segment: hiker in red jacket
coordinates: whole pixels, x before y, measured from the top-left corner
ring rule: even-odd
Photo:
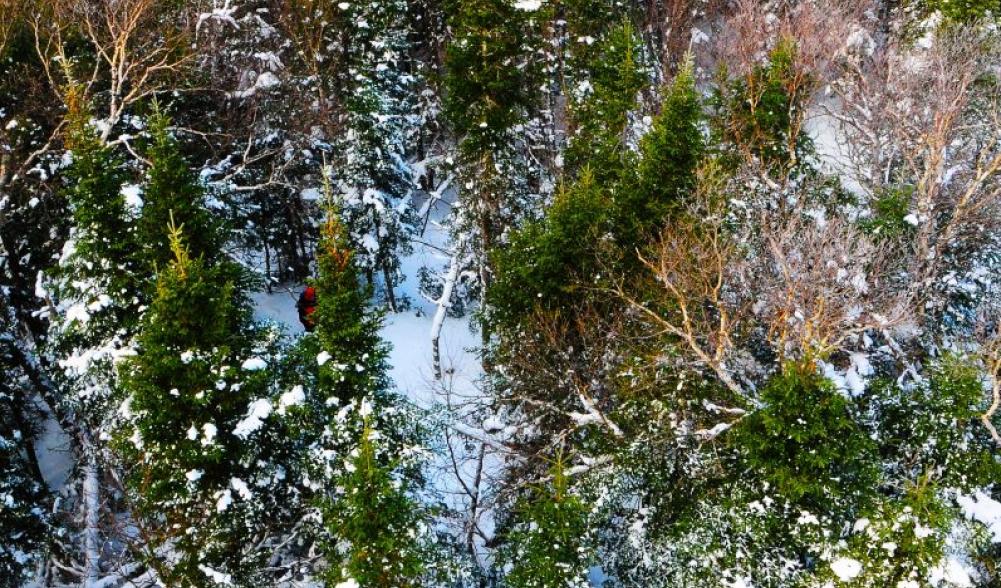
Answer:
[[[301,294],[296,305],[300,322],[303,324],[305,331],[312,332],[315,327],[315,317],[312,316],[316,309],[316,294],[314,286],[307,286]]]

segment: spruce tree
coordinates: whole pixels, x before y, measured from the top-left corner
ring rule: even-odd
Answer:
[[[654,118],[651,130],[640,140],[640,158],[637,165],[635,185],[622,190],[616,200],[617,237],[623,247],[630,249],[642,245],[652,232],[664,224],[667,218],[683,209],[686,199],[696,187],[696,172],[705,151],[703,134],[701,100],[695,85],[693,60],[690,55],[665,91],[660,113]]]
[[[327,216],[317,254],[317,276],[313,284],[317,294],[316,329],[301,342],[302,353],[312,365],[308,396],[321,410],[306,428],[312,450],[308,469],[319,483],[327,540],[328,579],[334,584],[353,581],[363,587],[419,586],[424,567],[423,513],[409,495],[418,481],[415,449],[419,436],[414,414],[389,387],[386,362],[387,348],[378,335],[382,314],[369,308],[367,290],[360,283],[353,252],[327,184]]]
[[[386,360],[388,352],[378,333],[383,315],[368,308],[369,289],[361,285],[354,252],[348,240],[347,232],[334,206],[330,202],[317,251],[317,277],[312,283],[316,290],[317,300],[314,336],[318,352],[336,360],[322,363],[319,370],[319,386],[330,396],[337,398],[340,403],[347,403],[385,390],[388,386]]]
[[[481,295],[485,298],[492,274],[488,256],[505,232],[534,211],[539,203],[530,201],[532,192],[527,183],[528,166],[513,130],[526,122],[527,114],[537,102],[534,62],[526,58],[530,51],[525,12],[517,9],[509,0],[450,0],[447,5],[448,24],[453,34],[446,50],[444,112],[459,143],[458,149],[459,203],[453,210],[453,229],[470,250],[458,254],[474,263]]]
[[[90,112],[82,88],[72,85],[67,91],[69,105],[67,147],[72,158],[66,177],[67,186],[65,194],[73,214],[72,230],[56,269],[52,272],[53,294],[59,313],[52,317],[58,345],[64,351],[72,347],[82,354],[86,348],[102,348],[107,352],[107,345],[123,346],[136,323],[136,309],[142,302],[139,249],[134,228],[122,191],[127,176],[124,163],[109,146],[103,143],[89,120]]]
[[[533,103],[534,98],[528,84],[532,72],[523,69],[524,57],[523,53],[524,15],[507,0],[479,0],[465,1],[451,0],[447,5],[448,23],[454,35],[447,49],[446,60],[447,76],[445,80],[445,113],[460,140],[461,150],[470,158],[477,159],[490,152],[498,151],[509,143],[508,131],[524,118],[525,112]]]
[[[586,284],[593,284],[600,272],[599,263],[602,242],[609,229],[609,209],[607,197],[588,167],[575,182],[560,189],[543,219],[531,222],[512,234],[509,245],[495,251],[493,256],[496,278],[490,289],[491,306],[489,318],[500,332],[517,337],[517,328],[537,309],[568,312],[588,296]]]
[[[384,448],[380,451],[378,436],[368,420],[363,418],[364,424],[356,447],[352,450],[349,465],[338,481],[343,494],[329,502],[325,511],[328,530],[338,545],[333,545],[328,553],[338,555],[328,576],[335,586],[352,579],[359,586],[378,588],[405,588],[422,586],[421,580],[429,563],[427,551],[421,543],[422,509],[408,494],[409,485],[397,470],[401,460],[387,456]]]
[[[562,457],[557,457],[550,471],[551,480],[538,484],[514,507],[515,524],[507,536],[501,557],[502,562],[508,566],[504,579],[505,585],[514,588],[582,588],[589,586],[588,573],[592,560],[588,511],[585,503],[570,487]]]
[[[197,258],[202,256],[210,264],[216,263],[222,253],[222,246],[218,224],[203,204],[204,190],[197,177],[190,169],[177,140],[170,132],[170,119],[157,105],[148,121],[150,140],[146,155],[150,163],[142,196],[142,206],[137,227],[137,239],[145,249],[143,255],[149,271],[167,266],[175,257],[167,242],[163,237],[165,229],[171,220],[185,229],[185,243],[190,255]]]
[[[805,107],[803,95],[791,95],[787,88],[803,73],[796,70],[797,49],[794,39],[782,38],[769,53],[767,62],[757,65],[743,77],[726,81],[727,72],[724,64],[720,73],[721,80],[715,89],[714,101],[717,111],[712,120],[716,138],[730,158],[748,160],[753,158],[759,165],[782,178],[795,172],[811,149],[810,137],[793,123],[802,119]]]
[[[631,164],[626,139],[630,112],[636,108],[637,96],[646,81],[642,75],[637,36],[631,24],[627,21],[608,32],[602,39],[585,42],[576,40],[574,49],[583,54],[572,61],[578,63],[580,79],[570,95],[571,134],[565,156],[565,172],[568,178],[575,178],[585,166],[591,170],[600,184],[609,188],[621,179]]]
[[[170,246],[175,258],[157,274],[156,290],[138,337],[138,354],[120,367],[123,396],[116,445],[122,455],[128,501],[143,542],[143,559],[168,586],[202,585],[223,577],[239,580],[253,576],[256,554],[246,538],[267,536],[269,526],[280,526],[282,509],[272,501],[270,484],[282,467],[267,459],[272,448],[253,437],[272,412],[266,337],[251,321],[251,308],[230,277],[233,272],[222,263],[211,265],[202,257],[192,258],[183,242],[181,228],[171,224]]]
[[[59,392],[54,411],[72,420],[79,477],[72,479],[69,484],[79,490],[72,495],[84,517],[81,532],[70,537],[69,544],[82,554],[85,582],[100,580],[104,526],[102,520],[104,452],[99,439],[106,433],[112,412],[113,389],[116,383],[115,364],[133,353],[133,340],[144,299],[141,258],[133,221],[122,192],[127,168],[112,148],[103,142],[91,122],[87,99],[81,85],[71,85],[66,91],[68,109],[66,139],[68,165],[64,193],[72,213],[72,227],[57,264],[47,272],[35,288],[46,293],[46,306],[43,313],[49,320],[48,335],[43,342],[47,365],[52,367],[51,382]]]
[[[335,143],[338,166],[338,189],[341,194],[341,210],[356,257],[355,263],[371,283],[377,272],[383,278],[387,303],[392,311],[398,310],[394,289],[401,279],[399,258],[410,251],[409,240],[417,219],[409,201],[413,188],[413,172],[408,165],[409,145],[414,134],[413,121],[415,105],[413,76],[406,74],[408,42],[405,26],[409,6],[401,0],[377,0],[350,4],[338,15],[348,29],[342,58],[347,72],[341,90],[345,110],[342,128]]]
[[[301,500],[300,478],[294,477],[303,458],[295,436],[285,435],[286,405],[295,401],[295,395],[278,387],[278,341],[275,334],[255,325],[244,287],[249,281],[244,271],[224,255],[221,227],[204,206],[204,189],[189,169],[176,140],[168,134],[169,119],[157,109],[151,120],[150,167],[138,229],[143,246],[142,261],[156,276],[137,342],[138,355],[119,368],[121,405],[115,445],[125,471],[128,502],[143,535],[139,555],[165,583],[191,586],[227,578],[238,583],[267,582],[268,574],[259,571],[264,546],[287,531],[307,507]],[[247,544],[247,536],[258,536],[258,544]],[[165,550],[176,550],[178,557],[166,557]]]
[[[781,373],[771,378],[760,394],[765,405],[741,421],[734,440],[745,454],[748,466],[759,473],[778,494],[795,503],[801,503],[813,509],[823,508],[846,514],[856,511],[860,498],[870,492],[876,479],[874,447],[865,430],[852,413],[850,405],[829,380],[817,373],[812,362],[786,365]],[[824,443],[825,439],[839,439],[837,444]]]

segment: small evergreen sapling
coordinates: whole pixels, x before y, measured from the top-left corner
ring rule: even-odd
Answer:
[[[570,487],[564,462],[561,455],[555,461],[551,469],[551,479],[530,489],[528,495],[517,503],[514,510],[515,521],[501,553],[501,561],[508,567],[504,579],[505,585],[514,588],[584,588],[589,585],[588,572],[593,560],[587,504]]]

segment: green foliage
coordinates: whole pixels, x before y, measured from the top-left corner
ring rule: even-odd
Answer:
[[[940,11],[949,20],[962,23],[968,23],[989,16],[996,18],[1001,17],[1001,1],[997,0],[920,0],[919,4],[924,11],[929,12]]]
[[[913,186],[901,186],[896,188],[886,190],[872,201],[871,206],[872,215],[861,221],[861,227],[878,238],[892,240],[907,234],[912,228],[904,219],[909,213],[911,198],[914,190]]]
[[[204,257],[210,265],[216,263],[222,254],[219,226],[205,207],[203,201],[203,189],[196,176],[189,168],[178,142],[169,132],[170,118],[156,107],[149,121],[149,128],[152,139],[147,152],[147,157],[151,164],[144,190],[142,211],[137,225],[138,241],[145,247],[144,256],[150,269],[166,267],[174,257],[168,242],[164,237],[171,220],[184,230],[186,246],[192,257]]]
[[[582,76],[590,87],[589,91],[578,89],[571,94],[570,114],[574,128],[572,137],[565,153],[565,173],[572,178],[577,176],[585,167],[589,167],[599,184],[606,185],[618,180],[628,162],[623,160],[628,152],[624,142],[624,134],[628,124],[628,114],[636,105],[636,97],[646,80],[641,71],[637,58],[639,51],[639,40],[631,24],[627,21],[614,28],[594,46],[581,43],[588,57],[577,60],[587,62],[581,66],[590,76]]]
[[[879,588],[885,586],[930,585],[930,571],[942,561],[946,539],[956,523],[955,513],[945,507],[932,487],[913,487],[907,495],[897,500],[879,500],[868,513],[853,523],[850,534],[830,561],[835,562],[841,558],[849,558],[861,564],[861,573],[852,581],[843,584],[858,588]],[[834,575],[829,562],[819,567],[818,574],[820,580],[833,579]]]
[[[762,407],[744,418],[736,429],[735,443],[742,449],[747,465],[757,472],[784,498],[826,511],[845,508],[844,499],[855,501],[872,491],[876,478],[873,444],[863,427],[855,419],[848,401],[836,389],[830,381],[816,373],[812,365],[790,364],[779,374],[772,377],[761,392]]]
[[[508,0],[450,0],[448,7],[448,24],[453,32],[452,41],[447,47],[445,63],[448,73],[445,79],[444,112],[462,142],[461,147],[465,154],[477,158],[503,145],[508,131],[524,117],[524,112],[535,101],[530,83],[531,73],[523,61],[523,41],[525,34],[524,12],[518,10]]]
[[[515,523],[508,535],[500,557],[502,562],[509,566],[503,585],[511,588],[582,588],[588,586],[587,573],[592,560],[587,504],[571,491],[563,459],[558,457],[550,471],[551,479],[530,489],[530,493],[515,506]]]
[[[368,308],[369,289],[360,286],[354,255],[335,207],[328,205],[327,219],[321,231],[321,239],[317,247],[317,278],[311,282],[316,291],[317,301],[315,314],[315,341],[308,344],[315,345],[318,352],[324,352],[332,359],[319,367],[319,385],[329,395],[335,396],[342,404],[386,388],[385,361],[388,352],[378,333],[383,315]]]
[[[417,222],[414,208],[403,202],[413,189],[412,169],[404,163],[411,157],[410,147],[416,131],[414,117],[416,97],[415,78],[409,70],[407,33],[408,6],[404,0],[376,0],[371,2],[344,4],[348,9],[331,8],[343,21],[345,44],[342,57],[345,61],[340,99],[344,106],[341,128],[333,142],[334,161],[340,181],[339,188],[344,195],[340,212],[355,251],[355,263],[371,283],[376,270],[381,271],[391,309],[396,310],[393,288],[400,274],[399,257],[410,253],[409,237]]]
[[[996,458],[996,449],[979,419],[986,410],[987,397],[982,388],[981,372],[973,365],[951,355],[939,361],[933,368],[927,383],[905,390],[891,382],[879,381],[873,387],[871,401],[874,421],[878,422],[879,451],[884,461],[892,464],[891,475],[899,485],[915,484],[927,477],[938,486],[960,488],[969,491],[1001,478],[1001,467]]]
[[[777,172],[790,172],[789,166],[798,163],[810,148],[809,137],[792,125],[806,106],[802,102],[806,97],[790,94],[793,82],[801,73],[797,71],[795,62],[797,51],[794,41],[784,38],[772,49],[767,63],[757,66],[745,77],[720,83],[716,89],[714,101],[718,110],[714,125],[719,140],[730,144],[738,151],[755,157],[766,167]],[[721,78],[726,78],[726,69],[721,72]]]
[[[135,286],[133,277],[138,268],[138,247],[133,228],[129,220],[122,188],[125,182],[124,164],[111,148],[103,142],[89,121],[90,112],[81,88],[74,86],[67,89],[67,100],[69,108],[67,146],[72,153],[72,164],[66,172],[67,182],[66,196],[72,209],[76,231],[75,249],[77,257],[88,261],[76,268],[78,278],[100,277],[108,282],[107,291],[114,295],[133,292]]]
[[[589,170],[585,168],[576,183],[561,189],[542,220],[533,222],[514,233],[508,246],[494,251],[495,280],[491,286],[489,297],[492,303],[490,320],[501,329],[513,327],[536,308],[551,309],[568,309],[582,296],[582,289],[593,283],[599,270],[596,248],[606,231],[607,204],[605,196]]]
[[[667,89],[660,113],[654,120],[652,128],[641,140],[636,184],[622,191],[616,201],[617,237],[622,245],[628,249],[641,245],[653,230],[662,225],[668,216],[683,207],[685,198],[695,189],[697,168],[703,157],[705,149],[701,126],[703,118],[700,97],[696,88],[692,61],[690,56]]]
[[[233,479],[252,484],[255,476],[269,476],[262,460],[249,458],[260,450],[237,433],[239,424],[248,414],[253,400],[267,396],[268,371],[240,367],[257,346],[258,335],[251,323],[251,310],[237,293],[225,265],[209,265],[203,257],[192,258],[180,241],[180,231],[174,227],[170,241],[175,259],[158,273],[155,293],[138,338],[139,354],[121,366],[121,387],[126,396],[122,411],[125,417],[115,442],[128,468],[126,487],[138,523],[151,542],[147,562],[169,581],[199,584],[204,582],[200,564],[250,572],[243,550],[246,534],[232,522],[242,508],[217,505],[221,499],[232,500],[232,491],[247,499]],[[170,564],[160,561],[153,550],[169,542],[179,558]]]
[[[430,557],[420,533],[425,514],[409,493],[420,483],[419,469],[408,456],[420,439],[414,416],[404,408],[402,399],[390,392],[385,360],[388,350],[378,333],[382,314],[369,309],[368,288],[361,287],[354,257],[328,183],[325,187],[327,217],[317,249],[317,278],[312,282],[317,296],[315,331],[303,338],[299,347],[311,378],[312,398],[323,404],[294,417],[302,423],[313,454],[329,453],[332,457],[321,459],[313,474],[328,486],[328,494],[322,502],[324,528],[330,539],[325,551],[330,567],[326,580],[332,585],[352,579],[361,586],[386,587],[418,586]]]
[[[422,519],[419,505],[409,495],[406,479],[394,474],[398,464],[381,456],[377,446],[377,437],[367,419],[346,473],[338,481],[338,486],[344,490],[338,497],[325,505],[325,515],[330,533],[339,544],[327,553],[342,552],[343,559],[339,564],[334,561],[329,573],[328,584],[337,584],[350,578],[365,588],[403,588],[420,586],[419,579],[427,562],[416,530]]]

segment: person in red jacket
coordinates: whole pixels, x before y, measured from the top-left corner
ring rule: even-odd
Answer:
[[[315,327],[315,317],[312,316],[316,309],[316,294],[314,286],[307,286],[301,294],[296,305],[298,312],[299,319],[307,332],[312,332]]]

